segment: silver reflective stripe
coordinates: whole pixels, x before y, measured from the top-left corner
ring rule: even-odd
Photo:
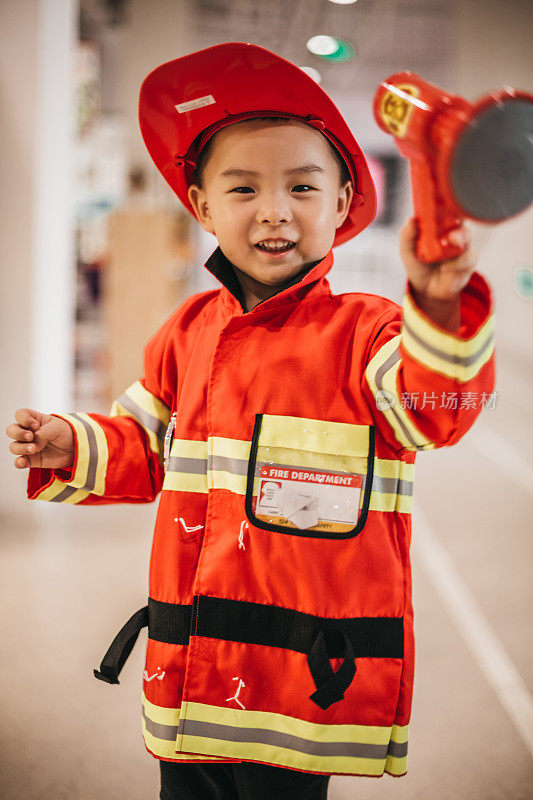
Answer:
[[[391,478],[381,477],[374,474],[372,485],[372,491],[376,491],[382,493],[390,493],[411,496],[413,492],[413,484],[412,482],[393,477]],[[364,487],[366,476],[363,476],[362,487]]]
[[[59,494],[52,498],[50,498],[51,502],[63,502],[69,497],[73,494],[79,490],[75,487],[70,486],[65,484],[65,487]]]
[[[213,471],[226,471],[233,474],[243,476],[247,475],[248,466],[248,462],[247,460],[221,456],[213,455],[209,457],[209,469]],[[256,475],[258,473],[256,467]]]
[[[166,725],[155,722],[147,717],[143,709],[143,713],[142,715],[148,732],[155,737],[163,740],[172,741],[176,740],[178,732],[178,726]]]
[[[168,461],[168,471],[199,475],[206,475],[208,470],[213,471],[223,471],[234,475],[247,476],[248,460],[212,455],[205,459],[200,459],[181,456],[171,456]],[[413,492],[413,481],[392,477],[380,477],[374,473],[372,491],[383,493],[390,493],[411,496]],[[260,471],[263,466],[270,466],[265,462],[257,462],[255,472],[256,477],[260,476]],[[294,465],[282,464],[275,464],[281,468],[288,469],[303,469]],[[341,471],[329,469],[328,471],[334,474],[343,475],[347,473]],[[361,475],[362,481],[362,489],[364,489],[366,479],[366,475]]]
[[[89,445],[89,461],[86,481],[83,487],[81,488],[90,492],[94,490],[95,484],[96,474],[98,459],[98,448],[94,431],[89,423],[76,413],[73,413],[72,416],[83,425],[86,431]]]
[[[166,428],[165,424],[161,422],[158,418],[151,415],[145,411],[139,406],[125,393],[118,398],[117,403],[127,409],[138,422],[145,428],[155,434],[159,438],[163,444]]]
[[[471,366],[482,354],[494,338],[494,332],[491,332],[485,341],[474,354],[467,356],[452,355],[434,346],[429,344],[421,337],[406,323],[404,318],[403,326],[410,336],[420,345],[429,352],[443,360],[466,367]]]
[[[398,346],[378,369],[375,376],[375,380],[378,390],[384,390],[382,380],[384,374],[396,364],[396,362],[400,360],[401,356],[399,351],[399,347]],[[397,422],[401,428],[407,440],[418,450],[423,450],[425,446],[417,444],[404,424],[402,420],[392,405],[389,409],[395,417]]]
[[[178,728],[179,734],[213,739],[223,741],[242,742],[264,744],[287,749],[310,755],[335,757],[340,756],[358,758],[371,758],[384,760],[389,752],[390,743],[382,745],[352,742],[328,742],[308,740],[294,735],[263,728],[243,728],[208,722],[181,719]],[[407,750],[407,744],[399,744],[398,748]]]
[[[388,747],[388,755],[395,757],[400,758],[407,756],[408,748],[408,743],[406,742],[403,743],[395,742],[391,740]]]
[[[91,493],[95,487],[96,476],[98,461],[98,448],[95,434],[91,425],[78,414],[72,413],[70,416],[74,417],[85,429],[87,436],[89,448],[89,460],[86,481],[82,487],[74,487],[67,484],[61,492],[51,499],[52,502],[63,502],[80,488]]]
[[[171,456],[168,460],[168,471],[173,472],[178,472],[190,474],[207,475],[207,459],[200,459],[182,456]]]

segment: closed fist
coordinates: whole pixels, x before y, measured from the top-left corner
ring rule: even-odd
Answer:
[[[400,233],[400,253],[410,282],[417,295],[422,296],[428,300],[442,302],[453,302],[469,281],[472,274],[475,271],[478,257],[477,252],[471,248],[472,232],[463,222],[459,227],[449,233],[448,239],[451,244],[463,248],[463,252],[457,257],[440,262],[429,264],[419,261],[416,252],[416,245],[418,234],[418,228],[416,218],[412,216],[403,226]]]
[[[9,447],[10,451],[17,456],[13,465],[18,469],[33,467],[58,469],[71,467],[74,462],[75,449],[74,444],[74,437],[71,427],[65,420],[27,408],[20,408],[15,413],[16,423],[12,423],[6,427],[6,434],[13,440]]]

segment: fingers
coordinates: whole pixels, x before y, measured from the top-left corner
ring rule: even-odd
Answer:
[[[11,452],[16,455],[21,455],[26,454],[30,455],[35,453],[42,449],[42,445],[40,446],[35,443],[25,443],[13,442],[8,446]]]
[[[30,456],[18,456],[14,462],[14,466],[18,469],[23,469],[32,467],[39,468],[43,468],[42,459],[42,455],[39,453],[34,453]]]
[[[6,433],[9,437],[18,441],[32,441],[34,437],[34,433],[31,431],[15,423],[12,423],[6,427]]]
[[[31,458],[42,449],[43,445],[36,442],[35,432],[39,430],[41,423],[41,415],[32,409],[22,408],[15,411],[15,418],[18,422],[9,424],[6,429],[6,434],[15,441],[11,443],[9,448],[12,453],[18,456],[14,462],[14,466],[18,469],[23,469],[31,466]]]
[[[418,235],[418,225],[415,217],[410,217],[400,230],[400,249],[401,255],[405,258],[414,253],[416,242]]]
[[[463,224],[449,233],[448,236],[448,241],[453,245],[460,247],[468,247],[472,240],[472,233],[470,229],[463,223]]]
[[[478,257],[476,252],[467,246],[465,250],[461,255],[454,259],[442,262],[440,266],[440,272],[444,282],[442,285],[446,287],[446,291],[454,295],[458,294],[467,285],[476,266]]]
[[[400,250],[403,257],[408,257],[416,253],[416,244],[418,236],[418,225],[416,217],[410,217],[401,229],[400,234]],[[461,224],[447,235],[448,242],[452,245],[466,249],[468,248],[472,241],[473,235],[471,230],[463,221]]]
[[[39,429],[42,415],[40,413],[28,408],[20,408],[15,413],[15,418],[22,427],[28,429],[35,431]]]

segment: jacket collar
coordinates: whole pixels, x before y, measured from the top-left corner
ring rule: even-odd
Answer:
[[[328,284],[324,278],[333,266],[333,251],[331,250],[320,260],[308,264],[287,283],[283,288],[270,298],[259,303],[250,313],[255,313],[279,305],[299,302],[311,292],[327,290]],[[244,297],[232,263],[224,254],[219,245],[204,265],[207,269],[222,285],[220,296],[223,303],[234,312],[244,314]]]

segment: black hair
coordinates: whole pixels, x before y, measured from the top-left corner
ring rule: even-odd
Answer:
[[[203,180],[203,175],[212,150],[212,145],[216,135],[215,133],[207,142],[201,151],[199,156],[193,173],[191,182],[202,188]],[[332,154],[339,167],[340,181],[342,186],[352,179],[346,163],[340,153],[326,136],[325,138]],[[285,122],[293,118],[266,116],[251,119],[259,119],[264,121],[279,122]]]

